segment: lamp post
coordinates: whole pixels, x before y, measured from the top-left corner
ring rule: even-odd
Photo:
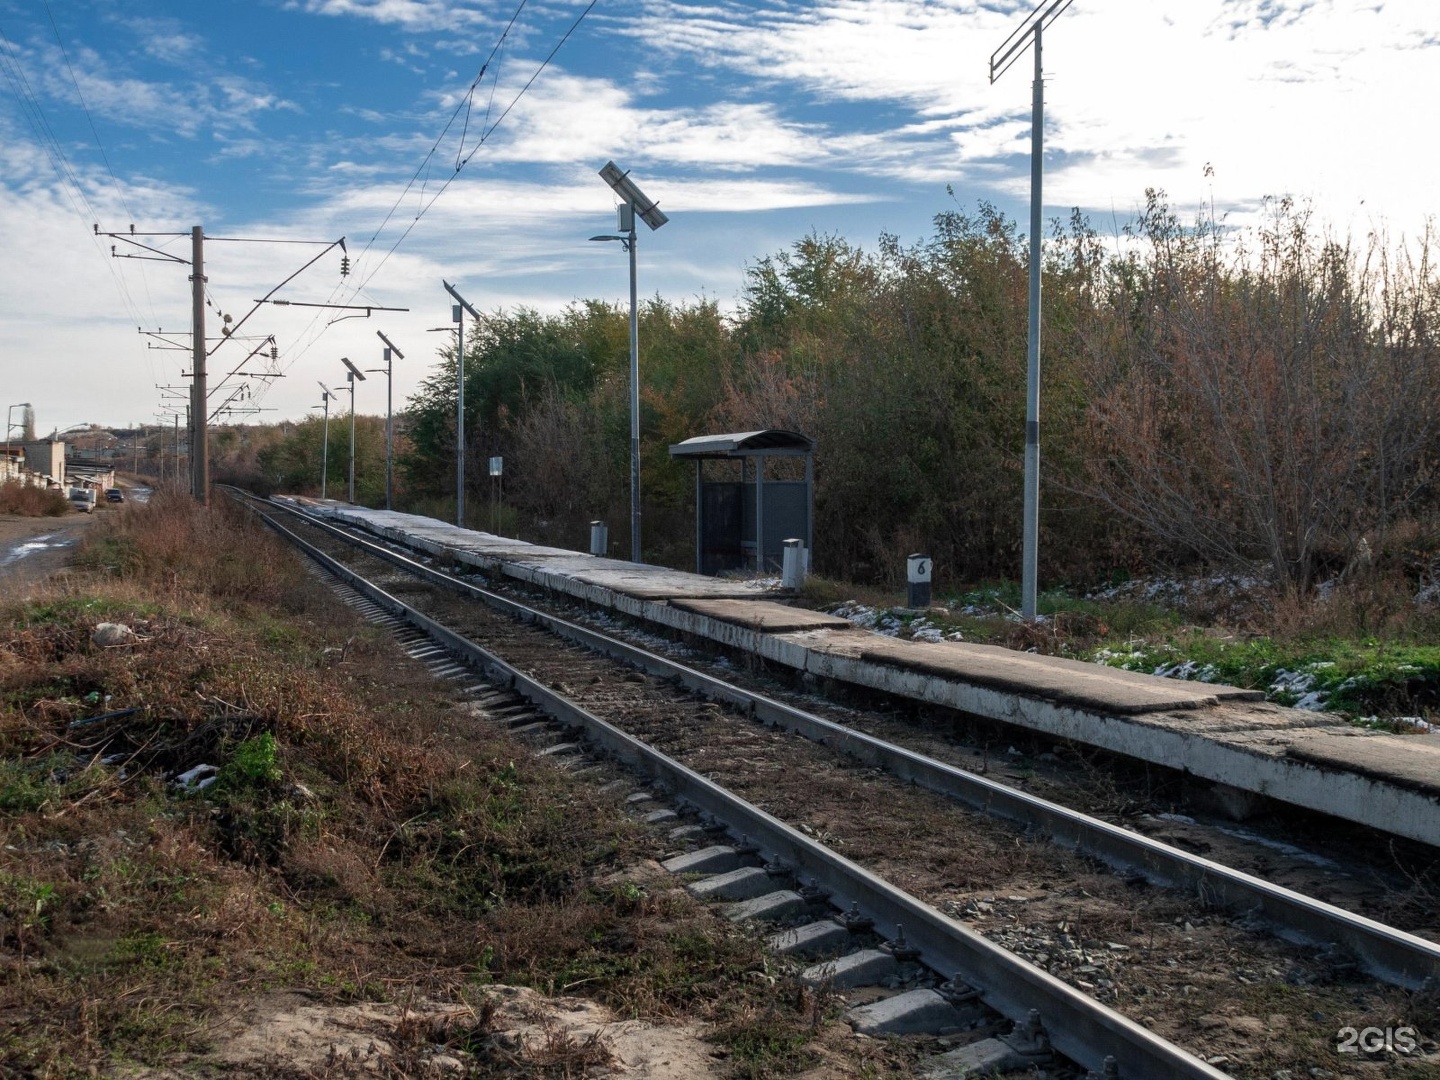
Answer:
[[[350,444],[348,500],[353,506],[355,502],[355,453],[356,437],[355,394],[355,381],[365,381],[365,375],[350,362],[348,358],[342,357],[341,362],[347,367],[347,379],[350,395]]]
[[[393,510],[393,442],[392,409],[393,368],[392,355],[404,360],[403,353],[381,332],[377,330],[377,334],[385,344],[383,359],[386,365],[384,369],[366,369],[376,372],[383,370],[387,377],[386,448],[386,511]]]
[[[7,421],[5,437],[5,452],[7,479],[10,466],[10,436],[13,425],[11,422],[11,414],[14,408],[31,408],[31,403],[18,403],[7,407]],[[22,413],[22,426],[24,422]]]
[[[458,302],[452,306],[452,321],[456,324],[457,334],[457,499],[456,522],[458,527],[464,529],[465,478],[464,391],[464,362],[463,313],[468,312],[477,323],[481,320],[477,311],[447,282],[441,281],[446,291]]]
[[[992,85],[1033,43],[1034,73],[1032,91],[1031,173],[1027,371],[1027,401],[1025,437],[1022,560],[1022,617],[1028,620],[1036,618],[1038,549],[1039,431],[1041,305],[1041,234],[1043,163],[1043,100],[1042,33],[1070,4],[1073,0],[1044,0],[990,57],[990,81]]]
[[[322,457],[321,491],[320,496],[322,500],[326,498],[328,468],[328,403],[333,394],[323,382],[318,384],[322,390],[323,398],[323,428]]]
[[[630,313],[629,318],[630,384],[630,442],[631,562],[641,563],[640,484],[640,437],[636,239],[635,217],[639,216],[653,231],[665,224],[669,219],[629,178],[628,172],[623,172],[611,160],[598,173],[622,201],[618,209],[618,228],[622,235],[602,235],[589,238],[595,241],[620,241],[629,258]]]

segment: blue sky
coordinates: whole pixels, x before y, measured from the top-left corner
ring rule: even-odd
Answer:
[[[114,259],[90,229],[137,230],[312,241],[346,237],[354,272],[342,281],[336,250],[276,295],[296,301],[372,304],[412,309],[338,321],[313,309],[265,307],[243,329],[275,337],[284,378],[254,381],[244,404],[260,422],[297,417],[320,402],[319,381],[344,383],[340,356],[378,367],[381,329],[406,353],[396,364],[397,403],[425,375],[450,315],[442,277],[483,310],[526,304],[549,312],[582,297],[620,301],[628,290],[623,252],[585,239],[613,228],[613,197],[596,172],[614,158],[672,219],[640,240],[640,292],[736,306],[746,265],[814,230],[872,248],[881,232],[919,241],[937,212],[987,200],[1025,222],[1029,179],[1029,59],[990,86],[986,60],[1032,6],[1003,0],[738,0],[597,0],[593,8],[564,0],[468,0],[147,0],[0,0],[0,218],[7,249],[0,263],[0,406],[31,401],[42,432],[81,423],[151,423],[189,359],[136,331],[189,329],[188,268],[171,262]],[[1337,234],[1416,242],[1433,210],[1439,150],[1414,116],[1437,96],[1434,15],[1421,0],[1076,0],[1047,35],[1046,217],[1079,207],[1107,234],[1142,204],[1146,187],[1164,188],[1185,217],[1210,200],[1236,225],[1259,219],[1266,196],[1295,195]],[[212,242],[206,251],[213,334],[222,311],[236,318],[321,249],[297,245]],[[211,369],[229,369],[256,343],[234,340],[215,353]],[[383,413],[383,379],[360,386],[358,411]],[[187,257],[188,237],[155,242]]]

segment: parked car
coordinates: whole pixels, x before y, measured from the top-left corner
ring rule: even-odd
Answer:
[[[125,502],[125,497],[123,491],[119,488],[113,487],[105,490],[105,497],[108,502],[116,503]]]
[[[76,511],[86,513],[93,513],[96,506],[96,494],[93,489],[79,488],[71,488],[69,492],[69,500],[72,506]]]

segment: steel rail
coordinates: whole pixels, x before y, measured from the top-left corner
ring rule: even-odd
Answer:
[[[563,637],[633,665],[654,676],[671,679],[697,693],[739,707],[770,726],[792,731],[929,790],[1042,834],[1058,845],[1098,859],[1122,874],[1139,875],[1151,884],[1196,894],[1208,906],[1242,912],[1280,938],[1299,944],[1340,946],[1373,978],[1408,989],[1418,989],[1428,978],[1440,983],[1440,945],[1406,932],[953,766],[733,685],[604,634],[529,607],[422,564],[384,546],[368,541],[291,506],[269,503],[344,541],[433,583],[480,600],[513,617],[541,625]]]
[[[765,854],[790,866],[798,877],[826,892],[842,907],[851,904],[878,925],[903,925],[907,941],[920,951],[920,960],[936,972],[949,973],[975,989],[984,1004],[1017,1023],[1028,1020],[1031,1010],[1038,1010],[1055,1050],[1097,1074],[1113,1056],[1122,1076],[1222,1080],[1228,1075],[1011,953],[870,872],[619,729],[375,585],[275,521],[262,515],[264,522],[324,568],[389,612],[414,626],[482,671],[492,683],[511,690],[566,725],[583,728],[594,744],[667,790],[674,799],[725,823],[731,830],[747,837]]]

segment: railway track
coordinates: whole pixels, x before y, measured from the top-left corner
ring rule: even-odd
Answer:
[[[1122,963],[1146,934],[1143,924],[1126,927],[1131,944],[1085,937],[1118,909],[1147,908],[1165,935],[1191,936],[1199,924],[1230,941],[1225,947],[1282,966],[1298,963],[1273,937],[1324,949],[1333,970],[1357,964],[1369,979],[1415,990],[1440,971],[1440,949],[1424,940],[963,771],[475,587],[398,553],[269,503],[256,508],[317,561],[365,595],[370,615],[406,622],[501,687],[482,702],[561,761],[601,751],[625,763],[681,806],[724,824],[739,843],[712,846],[711,866],[743,863],[806,907],[824,896],[853,928],[898,926],[874,963],[986,1031],[997,1013],[1017,1024],[1008,1046],[1037,1053],[1048,1047],[1102,1076],[1220,1076],[1225,1054],[1207,1054],[1203,1037],[1190,1053],[1150,1029],[1183,1036],[1186,1014],[1213,1008],[1209,989],[1183,984],[1185,1014],[1167,1019],[1158,994],[1136,1021],[1108,1005],[1131,1004]],[[1030,881],[1052,878],[1043,896],[1026,896],[1015,875],[994,874],[978,889],[983,864],[1019,863]],[[1027,910],[1023,925],[1058,928],[1028,941],[1012,927],[975,931],[1017,905]],[[536,710],[568,730],[584,730],[583,745],[536,716]],[[620,676],[600,658],[599,652],[628,665]],[[1110,866],[1099,887],[1092,859]],[[976,1002],[995,1013],[971,1015]],[[557,649],[556,633],[574,646]],[[1217,920],[1218,909],[1239,917]]]

